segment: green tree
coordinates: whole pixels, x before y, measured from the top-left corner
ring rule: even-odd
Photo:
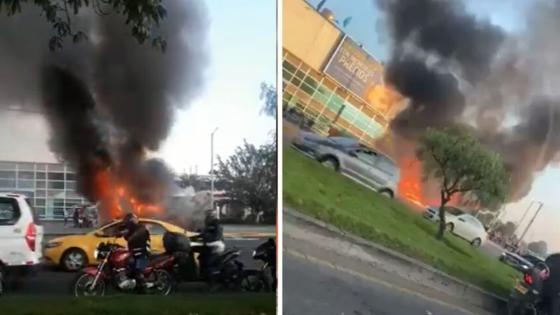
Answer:
[[[538,255],[543,256],[543,257],[547,255],[548,249],[547,243],[544,241],[539,241],[537,242],[532,242],[528,244],[527,248]]]
[[[492,209],[496,209],[505,199],[508,188],[509,178],[502,159],[499,155],[483,146],[471,130],[465,127],[457,127],[441,129],[428,129],[421,138],[417,151],[417,156],[422,163],[425,179],[432,178],[440,181],[440,199],[439,216],[440,220],[439,227],[436,237],[442,239],[446,228],[445,215],[445,206],[455,194],[459,193],[466,197]]]
[[[55,31],[48,44],[50,49],[54,50],[62,48],[64,39],[71,38],[73,42],[78,42],[82,40],[87,39],[87,35],[82,31],[78,29],[74,29],[72,21],[83,9],[90,9],[98,15],[103,16],[113,13],[124,16],[126,25],[130,26],[131,34],[139,43],[143,43],[147,40],[152,39],[152,45],[165,50],[167,43],[162,37],[154,34],[154,28],[166,17],[167,13],[165,8],[162,3],[162,0],[136,0],[132,1],[122,0],[35,0],[31,1],[23,0],[0,0],[0,13],[5,11],[9,17],[22,12],[22,4],[32,3],[40,8],[43,16]]]
[[[254,214],[262,213],[267,214],[275,213],[277,193],[277,151],[274,142],[257,147],[244,141],[243,145],[236,148],[235,153],[225,161],[218,157],[218,166],[217,175],[219,180],[223,182],[226,191],[232,200],[236,201],[250,208]]]

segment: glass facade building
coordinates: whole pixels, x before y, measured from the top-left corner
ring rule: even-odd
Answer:
[[[351,136],[366,145],[373,147],[385,135],[390,123],[399,112],[406,107],[406,99],[385,80],[385,66],[364,48],[362,44],[355,40],[338,25],[331,11],[326,9],[320,12],[304,0],[284,0],[283,2],[282,77],[283,114],[288,121],[309,127],[315,132],[325,135],[335,133]]]
[[[11,192],[25,194],[36,209],[38,214],[44,219],[62,219],[64,216],[64,209],[71,210],[75,205],[79,205],[86,202],[85,198],[76,192],[76,176],[74,171],[64,164],[11,161],[0,161],[0,192]]]
[[[388,122],[384,115],[366,102],[355,96],[346,89],[327,76],[313,69],[288,51],[284,50],[283,55],[282,75],[283,79],[283,111],[294,109],[313,122],[313,130],[325,134],[333,127],[345,131],[358,139],[361,143],[373,144],[375,140],[383,135],[388,126]]]

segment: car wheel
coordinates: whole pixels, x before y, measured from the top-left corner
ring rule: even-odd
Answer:
[[[478,238],[474,239],[471,243],[471,245],[474,247],[479,247],[481,246],[481,242],[482,242],[480,238]]]
[[[445,227],[446,229],[446,231],[451,232],[453,232],[454,228],[454,224],[452,223],[447,223]]]
[[[322,159],[321,164],[324,166],[336,172],[338,171],[339,167],[338,162],[333,158],[327,158],[323,160]]]
[[[61,263],[64,269],[68,271],[77,271],[83,269],[87,264],[87,258],[84,252],[80,249],[69,249],[63,256]]]
[[[388,198],[391,199],[393,198],[393,193],[391,191],[387,190],[383,190],[379,192],[379,194]]]

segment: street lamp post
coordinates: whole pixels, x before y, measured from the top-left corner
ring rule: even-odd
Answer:
[[[218,129],[218,127],[216,127],[211,133],[211,167],[210,171],[211,189],[211,199],[210,197],[212,210],[215,210],[214,197],[214,135]],[[220,212],[218,209],[217,213],[217,217],[219,220],[220,216]]]

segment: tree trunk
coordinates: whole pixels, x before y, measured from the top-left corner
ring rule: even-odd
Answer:
[[[439,226],[438,231],[436,235],[436,239],[441,240],[443,239],[444,233],[446,228],[445,213],[445,206],[446,204],[449,200],[450,199],[446,196],[444,191],[441,191],[441,200],[439,210]]]

